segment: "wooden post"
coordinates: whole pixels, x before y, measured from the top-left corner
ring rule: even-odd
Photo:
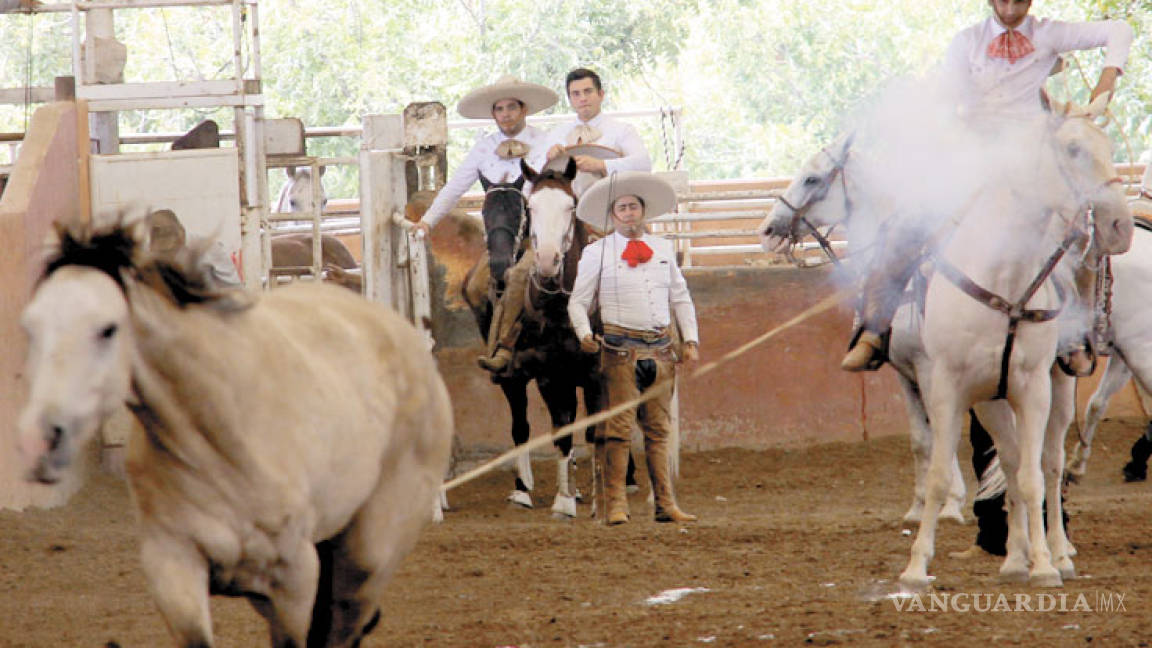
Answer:
[[[406,204],[405,160],[399,154],[403,149],[403,120],[401,115],[374,115],[364,117],[360,163],[362,250],[363,279],[367,298],[396,308],[400,298],[392,288],[392,270],[395,265],[396,242],[395,227],[391,222],[392,214]]]

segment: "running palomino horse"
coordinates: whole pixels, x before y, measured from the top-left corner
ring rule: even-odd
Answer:
[[[64,476],[105,417],[126,401],[141,424],[128,443],[127,473],[139,524],[142,562],[149,588],[178,646],[212,646],[209,594],[245,596],[268,622],[273,646],[356,646],[379,620],[381,592],[431,516],[449,456],[453,424],[447,391],[418,331],[391,311],[332,286],[306,282],[256,296],[241,290],[214,292],[182,265],[148,257],[137,228],[119,225],[96,232],[87,227],[59,228],[59,246],[21,319],[29,338],[30,397],[20,417],[20,450],[31,479],[52,484]]]

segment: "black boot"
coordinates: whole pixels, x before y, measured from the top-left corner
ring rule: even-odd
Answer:
[[[1135,443],[1131,449],[1131,460],[1123,468],[1123,474],[1126,482],[1146,481],[1147,477],[1147,463],[1152,453],[1152,440],[1148,440],[1152,432],[1152,423],[1150,423],[1148,429]]]

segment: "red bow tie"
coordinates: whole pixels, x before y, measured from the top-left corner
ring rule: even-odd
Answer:
[[[647,262],[652,258],[653,253],[650,247],[642,241],[633,239],[629,240],[623,253],[621,259],[627,262],[630,267],[636,267],[638,264]]]
[[[1027,56],[1034,51],[1034,47],[1027,37],[1013,30],[1008,30],[996,37],[989,45],[986,51],[987,56],[991,58],[1000,58],[1007,59],[1012,65],[1018,60]]]

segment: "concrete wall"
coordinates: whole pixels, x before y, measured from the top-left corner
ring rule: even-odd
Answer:
[[[680,400],[685,449],[692,451],[732,446],[760,448],[841,440],[861,440],[882,435],[907,433],[907,421],[901,393],[890,367],[875,373],[849,374],[838,369],[851,329],[852,311],[846,304],[792,328],[701,379],[682,381]],[[510,446],[510,416],[500,390],[474,362],[482,347],[474,320],[458,299],[459,279],[480,253],[483,244],[463,221],[446,220],[432,236],[433,268],[436,353],[453,399],[458,431],[465,446],[478,451],[502,450]],[[786,321],[833,292],[828,269],[766,268],[691,272],[686,276],[697,307],[704,362],[715,359]],[[1125,389],[1110,403],[1110,416],[1143,416],[1132,389]],[[534,435],[550,429],[546,411],[533,386],[529,406]],[[1081,411],[1103,371],[1102,365],[1095,377],[1079,381],[1078,396]]]
[[[0,339],[4,343],[0,357],[0,508],[22,508],[29,505],[50,506],[62,502],[73,485],[66,484],[53,489],[26,484],[19,476],[14,451],[16,440],[16,421],[28,391],[23,375],[26,339],[19,325],[20,314],[30,297],[35,282],[41,272],[46,240],[52,221],[75,219],[82,213],[80,168],[86,152],[79,143],[87,144],[87,114],[72,103],[55,103],[42,106],[34,114],[9,182],[0,202],[0,274],[5,279],[0,296]]]

